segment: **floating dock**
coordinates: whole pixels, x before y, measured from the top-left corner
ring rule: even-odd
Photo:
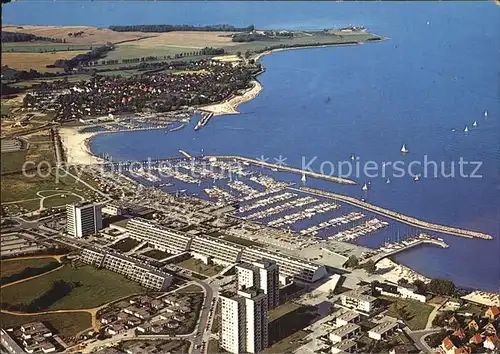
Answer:
[[[494,239],[491,235],[479,232],[431,223],[424,221],[387,209],[361,201],[353,197],[343,195],[305,187],[296,188],[288,187],[291,190],[302,192],[313,195],[320,196],[344,202],[348,204],[353,205],[360,208],[404,223],[413,226],[418,227],[422,229],[458,236],[470,238],[477,238],[489,240]]]

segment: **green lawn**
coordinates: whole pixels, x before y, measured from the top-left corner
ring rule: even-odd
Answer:
[[[222,238],[224,239],[230,242],[231,242],[245,246],[262,246],[262,244],[255,242],[254,241],[230,235],[226,235]]]
[[[122,252],[127,252],[131,250],[141,243],[140,242],[134,239],[130,238],[126,238],[119,241],[111,246],[113,248],[121,251]]]
[[[1,108],[1,115],[8,115],[10,113],[11,105],[3,103],[2,102],[0,106]]]
[[[219,273],[224,267],[217,265],[206,265],[200,260],[193,258],[189,258],[177,264],[178,266],[195,272],[209,277],[213,276]]]
[[[26,158],[27,150],[18,150],[20,151],[5,152],[1,153],[1,173],[18,172],[22,171],[22,168]]]
[[[287,302],[269,311],[269,322],[270,322],[289,313],[294,311],[301,307],[302,306],[293,302]]]
[[[78,202],[82,199],[74,195],[70,194],[64,194],[65,196],[64,197],[60,194],[52,196],[45,198],[43,202],[43,207],[48,209],[49,208],[61,206],[73,203]]]
[[[68,265],[61,269],[41,277],[8,287],[2,289],[2,301],[11,305],[17,304],[28,303],[37,298],[51,288],[53,282],[59,280],[63,280],[69,283],[79,283],[81,286],[76,287],[65,297],[50,306],[47,310],[70,309],[82,309],[96,307],[103,304],[134,293],[146,292],[144,288],[120,275],[104,269],[99,270],[95,268],[88,266],[81,267],[76,269]]]
[[[33,321],[41,321],[51,326],[60,337],[64,338],[73,336],[82,331],[91,327],[91,316],[89,313],[81,312],[74,312],[70,313],[60,313],[37,315],[23,316],[13,315],[2,313],[0,315],[1,328],[13,327],[17,327]]]
[[[176,291],[176,293],[186,294],[187,293],[202,293],[203,291],[203,290],[200,286],[195,284],[192,284],[185,287],[180,289],[181,290]]]
[[[29,259],[15,260],[15,259],[3,261],[0,262],[0,276],[5,277],[22,272],[25,269],[29,267],[34,268],[39,268],[47,265],[55,261],[55,258],[40,258],[36,259]]]
[[[161,260],[170,256],[171,256],[171,254],[158,250],[151,250],[141,254],[143,255],[157,260]]]
[[[391,302],[387,314],[390,316],[397,318],[401,318],[401,312],[404,312],[408,318],[403,319],[410,329],[417,330],[424,329],[426,325],[428,318],[430,314],[434,308],[430,305],[415,300],[405,299],[397,299],[389,297],[381,297]]]

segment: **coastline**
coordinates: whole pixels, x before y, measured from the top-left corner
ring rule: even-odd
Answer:
[[[382,277],[388,281],[397,284],[399,279],[405,279],[412,283],[418,279],[426,283],[430,282],[431,279],[419,273],[404,265],[398,263],[388,258],[386,258],[377,263],[377,273]]]
[[[77,164],[86,165],[105,162],[104,160],[91,153],[89,146],[89,141],[101,132],[96,132],[82,133],[78,131],[82,128],[80,127],[59,127],[59,133],[65,154],[67,164],[72,165]]]

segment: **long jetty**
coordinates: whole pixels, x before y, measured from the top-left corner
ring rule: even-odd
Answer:
[[[305,187],[296,188],[288,187],[288,189],[336,200],[341,201],[360,208],[404,223],[412,226],[431,231],[469,238],[477,238],[489,240],[494,238],[491,235],[479,232],[426,222],[409,216],[362,201],[355,198],[343,195]]]
[[[398,253],[403,252],[409,249],[420,245],[427,244],[432,244],[437,245],[443,248],[448,248],[449,246],[447,243],[441,240],[432,238],[422,238],[411,241],[404,246],[388,252],[379,253],[372,257],[370,259],[377,263],[383,259],[390,257]]]
[[[354,185],[357,183],[354,181],[349,179],[321,174],[314,172],[309,171],[287,166],[279,165],[255,159],[245,157],[228,155],[219,155],[217,156],[205,156],[206,159],[231,160],[265,167],[282,171],[290,172],[314,178],[326,180],[332,182],[344,184]]]

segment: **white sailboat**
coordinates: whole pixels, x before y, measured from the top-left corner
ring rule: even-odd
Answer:
[[[417,182],[420,180],[420,176],[418,175],[417,174],[414,178],[414,181]]]
[[[469,131],[468,126],[465,126],[464,131],[466,133]]]
[[[355,160],[355,154],[352,154],[351,156],[351,160]]]
[[[368,185],[365,183],[362,188],[363,191],[368,191]]]
[[[473,127],[477,127],[478,125],[477,121],[474,121],[472,125]]]
[[[391,183],[390,178],[387,178],[386,182],[387,184]]]
[[[409,151],[405,144],[403,144],[401,148],[401,153],[405,153],[404,154],[409,152]]]
[[[306,177],[305,173],[303,173],[301,179],[301,180],[304,184],[306,181]]]
[[[484,112],[484,116],[487,117],[488,116],[488,112],[486,109]]]

